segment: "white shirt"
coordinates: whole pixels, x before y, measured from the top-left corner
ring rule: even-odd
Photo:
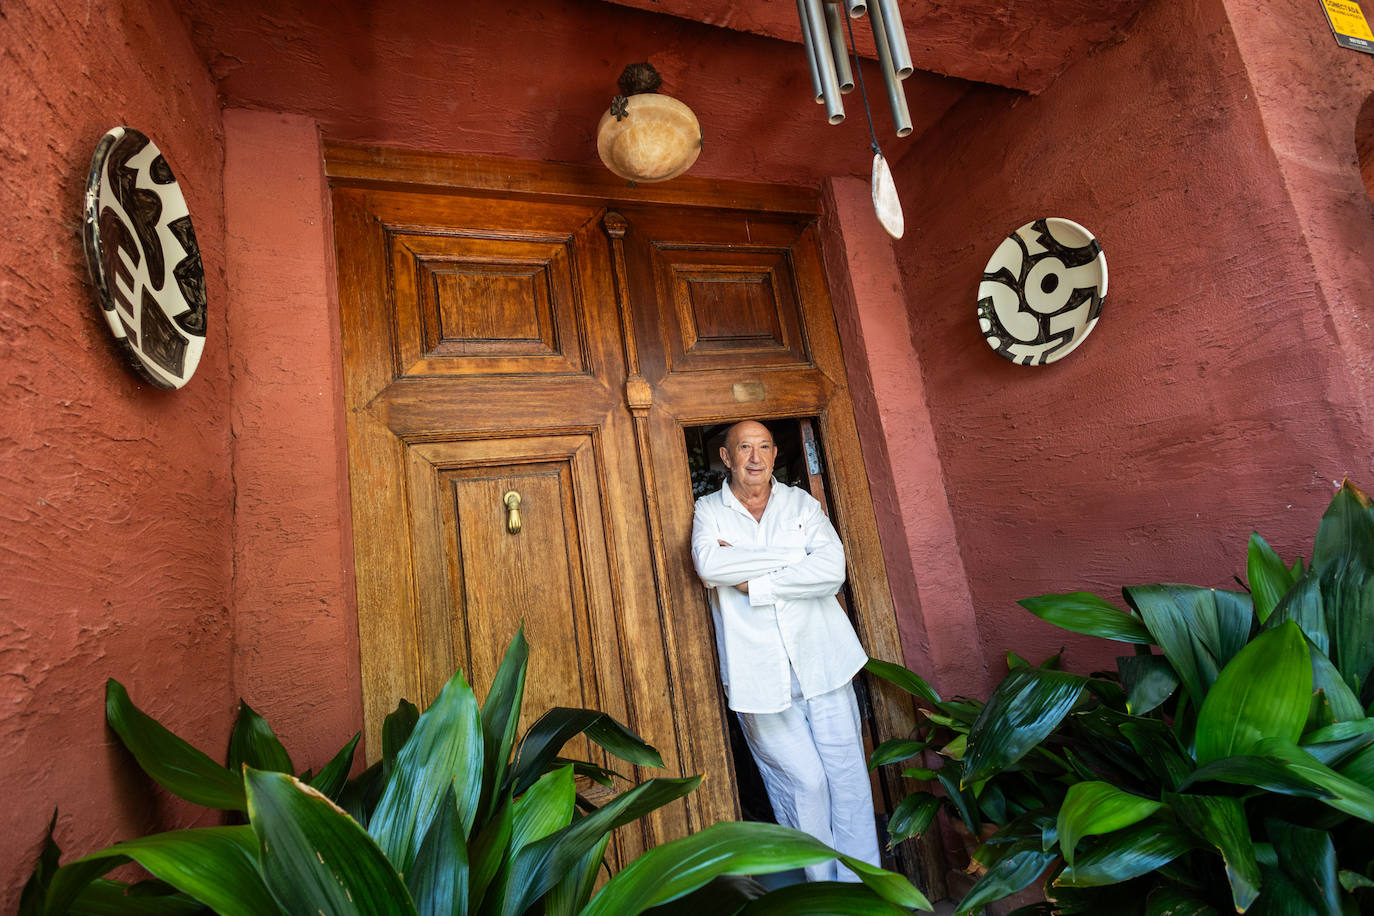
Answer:
[[[865,663],[868,658],[835,596],[845,580],[844,548],[819,503],[805,491],[774,481],[762,518],[757,522],[725,483],[719,491],[702,497],[696,503],[691,548],[697,573],[710,590],[722,678],[731,710],[748,713],[779,713],[791,706],[791,673],[793,669],[806,699],[844,686]],[[732,586],[747,580],[748,594]],[[719,546],[720,539],[733,546]]]

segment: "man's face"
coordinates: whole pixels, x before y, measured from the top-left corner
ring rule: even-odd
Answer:
[[[771,479],[776,455],[773,439],[767,428],[758,422],[747,421],[734,426],[728,433],[725,446],[720,449],[722,461],[731,471],[731,483],[750,487],[763,485]]]

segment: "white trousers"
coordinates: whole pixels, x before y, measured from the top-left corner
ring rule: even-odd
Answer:
[[[852,683],[807,701],[793,672],[792,679],[792,705],[782,712],[761,714],[737,713],[744,735],[757,764],[778,823],[804,831],[838,851],[878,866],[880,861],[871,789],[863,751],[859,713]],[[857,875],[834,859],[805,869],[808,881],[858,881]]]

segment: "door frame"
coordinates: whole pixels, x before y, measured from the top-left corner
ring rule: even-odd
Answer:
[[[817,320],[827,320],[835,330],[836,347],[815,362],[838,389],[823,409],[813,411],[832,466],[833,521],[847,549],[850,587],[860,639],[872,656],[895,661],[904,660],[896,616],[865,467],[820,238],[823,197],[815,188],[681,177],[669,183],[632,186],[601,169],[491,157],[445,154],[327,141],[323,144],[325,173],[329,188],[380,188],[415,191],[458,192],[472,196],[600,204],[612,210],[619,205],[660,204],[716,210],[742,210],[789,215],[811,221],[806,231],[815,237],[816,263],[807,266],[810,300]],[[682,426],[755,416],[787,416],[788,412],[770,413],[767,403],[741,404],[740,416],[712,415],[670,417],[643,404],[646,434],[640,457],[651,529],[673,537],[681,534],[682,500],[652,472],[656,465],[687,480],[685,449],[680,459],[651,452],[682,439]],[[367,574],[357,568],[359,631],[369,756],[377,755],[380,720],[393,702],[374,695],[406,680],[393,670],[405,660],[386,657],[369,636],[377,629],[364,625],[377,597],[365,584]],[[910,734],[916,722],[914,704],[909,696],[873,679],[868,681],[877,741]],[[657,559],[666,567],[665,590],[680,596],[698,588],[685,549]],[[919,867],[903,845],[902,869],[928,887],[941,865],[923,854]],[[911,789],[888,767],[881,775],[889,808]],[[403,601],[408,592],[399,581],[394,595]],[[651,517],[660,512],[672,522],[666,527]],[[663,597],[661,612],[671,613],[671,597]],[[627,391],[630,408],[635,413],[636,391]],[[679,672],[697,679],[706,672]],[[716,789],[734,795],[733,786]],[[719,695],[718,677],[710,686]]]

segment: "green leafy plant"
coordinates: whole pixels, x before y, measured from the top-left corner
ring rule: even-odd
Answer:
[[[384,722],[382,759],[349,781],[357,735],[317,774],[293,775],[292,759],[264,720],[244,704],[230,739],[229,766],[221,766],[139,710],[116,680],[107,683],[107,720],[142,768],[165,789],[193,803],[236,813],[243,824],[173,831],[114,844],[63,866],[51,833],[21,900],[20,914],[180,914],[213,911],[230,916],[397,914],[401,916],[514,916],[518,914],[631,916],[665,904],[716,913],[767,914],[820,912],[878,914],[901,913],[930,904],[905,878],[843,855],[838,857],[861,877],[862,885],[807,885],[764,894],[759,884],[726,878],[791,869],[837,857],[835,851],[806,834],[769,824],[722,823],[646,852],[596,889],[611,831],[693,791],[701,777],[648,779],[597,807],[576,795],[575,773],[612,786],[617,774],[592,762],[557,756],[569,739],[582,734],[617,759],[639,766],[662,767],[659,753],[611,717],[591,710],[558,708],[547,711],[516,741],[529,652],[522,632],[513,639],[483,704],[458,672],[424,713],[404,700]],[[131,860],[153,876],[132,885],[102,877]]]
[[[893,843],[928,830],[943,805],[980,841],[972,857],[981,874],[956,910],[966,914],[1042,882],[1045,901],[1017,912],[1144,914],[1354,914],[1374,907],[1374,656],[1374,511],[1367,496],[1347,481],[1320,520],[1309,566],[1283,563],[1259,534],[1251,535],[1247,561],[1248,593],[1171,584],[1126,587],[1126,611],[1090,593],[1048,595],[1019,602],[1032,613],[1063,629],[1133,645],[1114,671],[1082,676],[1058,670],[1057,656],[1037,668],[1009,654],[1010,671],[986,702],[941,698],[924,680],[902,667],[874,661],[869,670],[916,695],[926,718],[914,734],[876,747],[872,767],[929,755],[934,766],[909,766],[903,774],[930,785],[903,800],[892,820]]]

